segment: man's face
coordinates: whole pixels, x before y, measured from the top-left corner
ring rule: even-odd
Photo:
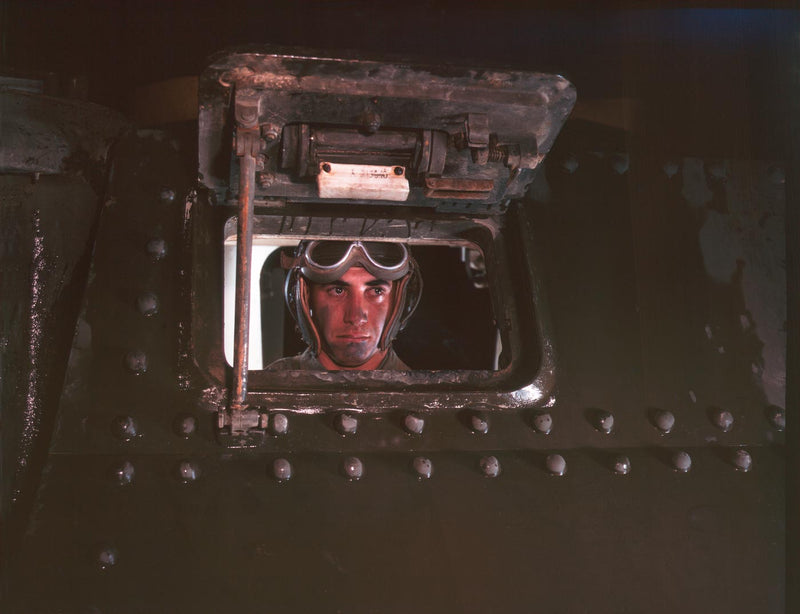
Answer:
[[[374,369],[379,365],[387,351],[379,351],[378,346],[392,301],[392,282],[377,279],[361,267],[351,267],[339,280],[326,284],[310,283],[310,304],[312,311],[312,318],[319,332],[322,344],[320,358],[324,366],[330,368],[325,359],[327,357],[340,368],[359,369]]]

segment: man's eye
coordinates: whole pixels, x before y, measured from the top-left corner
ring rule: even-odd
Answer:
[[[339,286],[332,286],[328,289],[328,293],[335,296],[340,296],[344,294],[345,293],[345,289],[343,287]]]
[[[386,293],[386,289],[382,287],[373,287],[371,290],[373,291],[374,295],[378,296],[382,296]]]

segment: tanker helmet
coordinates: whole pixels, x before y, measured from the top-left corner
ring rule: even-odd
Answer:
[[[285,297],[286,303],[300,330],[303,339],[315,355],[320,351],[320,335],[311,316],[308,283],[331,283],[339,279],[352,267],[359,265],[375,277],[392,283],[392,304],[378,344],[380,350],[386,350],[400,331],[404,328],[419,304],[422,291],[422,280],[418,265],[406,245],[401,243],[370,241],[313,240],[300,242],[293,258],[288,264],[289,271],[285,285]]]

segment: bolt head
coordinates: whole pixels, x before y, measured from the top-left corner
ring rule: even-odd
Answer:
[[[126,460],[113,469],[113,478],[122,486],[127,486],[133,482],[135,474],[135,470],[133,464],[129,461]]]
[[[284,482],[290,480],[293,474],[293,469],[291,464],[286,458],[279,458],[274,460],[273,465],[273,477],[280,482]]]
[[[536,431],[542,433],[546,435],[550,433],[552,429],[553,423],[552,416],[548,413],[541,413],[534,416],[533,420],[533,424]]]
[[[358,419],[350,413],[341,413],[336,418],[336,427],[338,432],[343,435],[353,435],[357,432],[358,426]]]
[[[134,418],[126,415],[127,416],[117,416],[112,420],[111,429],[114,436],[123,441],[129,441],[139,436],[138,427]]]
[[[685,451],[681,450],[673,454],[672,459],[672,464],[675,471],[682,473],[686,473],[691,469],[692,463],[691,456]]]
[[[347,478],[354,481],[360,480],[364,473],[364,467],[362,461],[356,457],[347,457],[343,464],[343,470]]]
[[[470,415],[470,427],[473,432],[480,434],[484,434],[488,433],[489,429],[489,418],[480,413],[474,413]]]
[[[178,471],[178,478],[185,483],[190,483],[196,481],[199,477],[199,469],[195,462],[187,460],[179,462]]]
[[[179,414],[176,418],[173,424],[173,429],[176,434],[181,437],[186,438],[190,437],[196,430],[197,426],[197,420],[193,415],[187,414]]]
[[[147,370],[147,358],[145,353],[141,350],[132,350],[125,355],[124,363],[127,369],[136,375],[144,374]]]
[[[146,243],[146,250],[151,258],[157,261],[164,259],[167,253],[166,243],[164,239],[158,238],[153,238]]]
[[[409,413],[404,418],[404,426],[406,431],[411,434],[420,435],[423,433],[425,422],[424,418],[415,414]]]
[[[666,434],[670,433],[675,423],[675,416],[671,411],[661,410],[655,413],[653,420],[654,425],[662,434]]]
[[[485,477],[494,478],[500,474],[501,468],[499,460],[494,456],[488,456],[480,459],[479,465],[482,472]]]
[[[282,413],[275,413],[270,416],[269,425],[270,431],[273,435],[278,436],[285,435],[289,429],[289,421],[287,416]]]
[[[574,173],[578,169],[579,165],[578,159],[574,154],[570,154],[562,163],[564,170],[570,174]]]
[[[615,458],[614,463],[614,472],[619,475],[626,475],[630,473],[631,469],[631,461],[627,456],[621,455]]]
[[[431,479],[433,472],[433,465],[430,459],[420,456],[413,459],[413,468],[417,475],[421,479]]]
[[[556,454],[546,456],[545,463],[546,467],[549,473],[556,476],[562,476],[566,473],[567,467],[566,461],[562,455]]]
[[[266,124],[261,127],[261,134],[265,141],[270,142],[275,141],[279,137],[281,130],[280,126],[270,123],[271,124]]]
[[[715,426],[724,432],[729,432],[733,428],[734,418],[730,411],[719,409],[715,409],[712,413],[712,421]]]
[[[611,163],[613,169],[617,174],[622,175],[626,173],[629,169],[630,161],[629,156],[626,152],[622,154],[616,154],[612,156]]]
[[[137,297],[136,303],[137,309],[143,316],[149,317],[157,314],[159,306],[157,296],[151,292],[146,292]]]
[[[753,464],[751,455],[747,450],[741,449],[737,449],[734,454],[733,459],[733,463],[737,470],[743,472],[749,472],[751,469]]]
[[[670,161],[665,162],[662,168],[664,172],[670,179],[676,175],[680,169],[679,163],[673,160],[668,160]]]

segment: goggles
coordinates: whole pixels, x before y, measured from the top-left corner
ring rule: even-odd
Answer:
[[[330,283],[339,279],[353,266],[360,265],[376,278],[388,281],[394,281],[406,275],[410,269],[410,255],[406,246],[400,243],[349,241],[310,241],[297,259],[303,276],[315,283]]]

